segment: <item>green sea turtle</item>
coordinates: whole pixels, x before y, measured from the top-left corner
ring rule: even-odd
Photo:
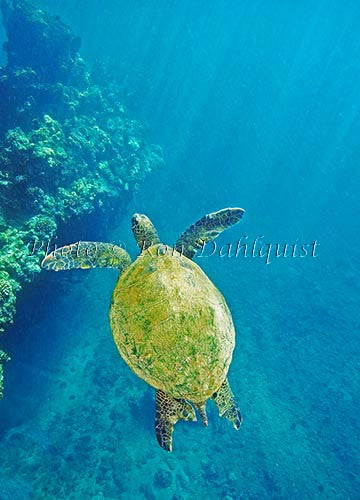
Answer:
[[[240,426],[242,418],[229,384],[227,375],[235,343],[235,333],[232,318],[224,297],[197,264],[191,260],[201,245],[214,239],[224,230],[240,220],[244,212],[242,208],[228,208],[204,216],[181,235],[173,248],[161,243],[157,232],[147,215],[135,214],[132,219],[132,229],[141,252],[133,264],[128,253],[114,244],[82,241],[57,249],[46,256],[42,263],[43,268],[56,271],[78,268],[110,267],[119,269],[120,275],[112,295],[109,316],[112,333],[121,357],[138,376],[156,389],[156,406],[155,431],[159,443],[166,451],[171,451],[173,426],[180,419],[188,421],[196,421],[195,407],[207,427],[206,401],[211,398],[215,401],[220,415],[230,420],[237,430]]]

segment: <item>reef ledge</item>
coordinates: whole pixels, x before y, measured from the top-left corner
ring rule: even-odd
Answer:
[[[34,6],[29,1],[2,0],[1,9],[7,40],[4,45],[7,56],[7,65],[0,68],[0,327],[0,334],[14,320],[17,293],[38,274],[44,252],[38,244],[33,252],[29,252],[29,242],[48,240],[71,224],[78,223],[90,214],[110,214],[116,204],[117,211],[125,206],[143,178],[163,162],[161,147],[147,143],[144,126],[129,116],[122,102],[121,83],[111,80],[100,63],[90,71],[79,54],[81,41],[57,16],[53,16]],[[3,393],[3,364],[10,358],[0,350],[0,399]]]

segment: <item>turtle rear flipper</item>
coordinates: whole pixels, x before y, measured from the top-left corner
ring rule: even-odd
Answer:
[[[156,406],[155,429],[157,439],[161,447],[167,451],[172,451],[172,438],[173,428],[177,421],[181,419],[188,421],[196,421],[196,414],[191,404],[183,399],[176,399],[160,390],[156,390]]]
[[[242,422],[242,417],[240,411],[230,387],[229,383],[226,378],[220,387],[212,396],[212,398],[215,402],[217,406],[219,413],[219,417],[224,417],[231,421],[235,429],[238,430]]]
[[[217,237],[221,232],[235,224],[241,219],[245,211],[241,208],[227,208],[211,213],[203,217],[191,226],[180,236],[175,245],[176,250],[192,260],[195,254],[203,245],[203,244],[211,241]]]
[[[115,268],[122,271],[128,267],[131,263],[131,259],[128,253],[123,249],[111,243],[89,242],[80,241],[75,243],[59,248],[47,255],[41,263],[41,267],[46,269],[55,271],[75,269],[86,269],[100,267]]]

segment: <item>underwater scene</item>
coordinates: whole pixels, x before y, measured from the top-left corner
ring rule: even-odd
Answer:
[[[360,3],[356,1],[226,0],[1,0],[0,110],[0,500],[105,499],[187,500],[197,498],[233,500],[282,499],[360,499],[360,339],[359,223],[360,163]]]

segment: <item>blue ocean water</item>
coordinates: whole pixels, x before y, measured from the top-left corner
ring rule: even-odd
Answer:
[[[271,244],[319,243],[316,256],[273,258],[267,266],[264,257],[197,257],[197,261],[225,296],[233,315],[237,336],[229,378],[245,420],[237,433],[229,423],[218,418],[214,406],[209,404],[209,428],[179,421],[174,431],[174,453],[166,454],[157,444],[153,431],[154,397],[152,389],[135,377],[118,355],[110,333],[107,312],[118,272],[98,268],[79,277],[47,273],[23,293],[15,322],[3,341],[13,360],[6,367],[6,396],[0,406],[1,499],[50,498],[134,498],[185,499],[200,496],[217,499],[305,498],[356,499],[360,497],[359,360],[359,254],[358,213],[360,133],[360,40],[358,33],[360,6],[356,1],[325,0],[317,2],[264,1],[218,2],[193,1],[49,0],[34,3],[61,16],[82,38],[82,54],[88,61],[107,60],[124,86],[124,98],[130,113],[146,123],[151,140],[164,147],[165,163],[139,186],[126,210],[114,208],[108,240],[124,242],[133,257],[137,255],[129,221],[133,212],[144,212],[153,220],[164,243],[172,244],[181,232],[202,215],[227,206],[241,206],[247,211],[242,221],[218,238],[218,247],[248,237],[249,249],[256,236]],[[86,228],[86,238],[92,241],[96,228]]]

